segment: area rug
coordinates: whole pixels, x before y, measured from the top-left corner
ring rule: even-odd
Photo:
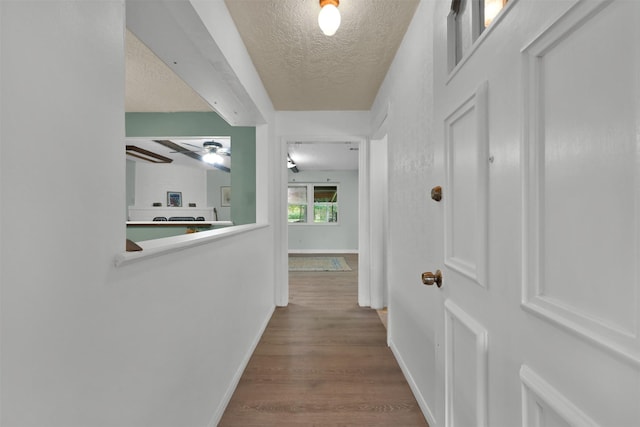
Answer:
[[[345,257],[289,257],[289,271],[350,271],[351,269],[346,262]]]

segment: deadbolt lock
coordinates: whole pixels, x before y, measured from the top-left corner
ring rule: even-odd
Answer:
[[[422,273],[422,281],[424,285],[426,285],[430,286],[436,284],[439,289],[442,285],[442,274],[440,270],[436,270],[435,274],[431,272],[426,272]]]
[[[431,197],[434,201],[438,202],[442,200],[442,187],[440,186],[435,186],[437,187],[433,187],[431,191]]]

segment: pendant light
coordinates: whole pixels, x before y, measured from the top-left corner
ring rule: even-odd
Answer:
[[[341,19],[340,13],[338,9],[339,0],[321,0],[319,1],[321,8],[318,18],[318,24],[325,35],[330,36],[335,34],[340,25]]]

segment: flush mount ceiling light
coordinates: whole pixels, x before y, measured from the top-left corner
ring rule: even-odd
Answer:
[[[224,160],[220,154],[217,152],[222,149],[223,145],[216,141],[206,141],[203,143],[203,147],[206,153],[202,156],[202,160],[206,163],[214,165],[219,164],[223,164]]]
[[[318,24],[325,35],[330,36],[335,34],[340,25],[341,19],[340,13],[338,9],[339,0],[321,0],[319,1],[321,8],[318,18]]]
[[[202,156],[202,160],[206,163],[214,165],[218,164],[222,164],[225,160],[220,155],[214,152],[208,152]]]

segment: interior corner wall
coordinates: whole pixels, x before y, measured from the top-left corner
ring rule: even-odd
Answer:
[[[214,1],[190,0],[191,4],[213,38],[262,116],[263,120],[256,123],[256,220],[261,224],[269,224],[272,241],[270,249],[267,254],[272,257],[271,268],[265,271],[266,280],[279,285],[274,288],[274,297],[279,305],[286,305],[285,291],[288,281],[288,259],[286,249],[286,216],[284,221],[279,220],[283,208],[279,202],[283,195],[280,175],[278,170],[280,147],[277,131],[277,120],[276,113],[266,90],[245,47],[244,43],[224,2]]]
[[[442,375],[436,368],[437,325],[441,324],[441,319],[434,319],[432,313],[438,313],[436,304],[441,303],[438,298],[425,298],[416,273],[428,268],[430,261],[437,262],[429,244],[432,239],[439,238],[435,231],[430,229],[427,215],[430,206],[429,185],[434,182],[432,165],[440,143],[434,140],[433,118],[434,68],[445,66],[433,63],[434,18],[438,2],[421,1],[374,103],[371,117],[384,117],[385,110],[389,108],[386,124],[388,143],[389,213],[388,274],[391,279],[389,294],[389,344],[401,361],[408,377],[417,391],[421,407],[439,404],[441,393],[436,388],[438,375]]]
[[[356,253],[358,249],[358,170],[349,171],[302,171],[298,173],[289,172],[289,184],[296,184],[301,183],[308,184],[313,183],[331,185],[337,184],[339,189],[338,196],[338,224],[289,224],[288,231],[289,253]]]

